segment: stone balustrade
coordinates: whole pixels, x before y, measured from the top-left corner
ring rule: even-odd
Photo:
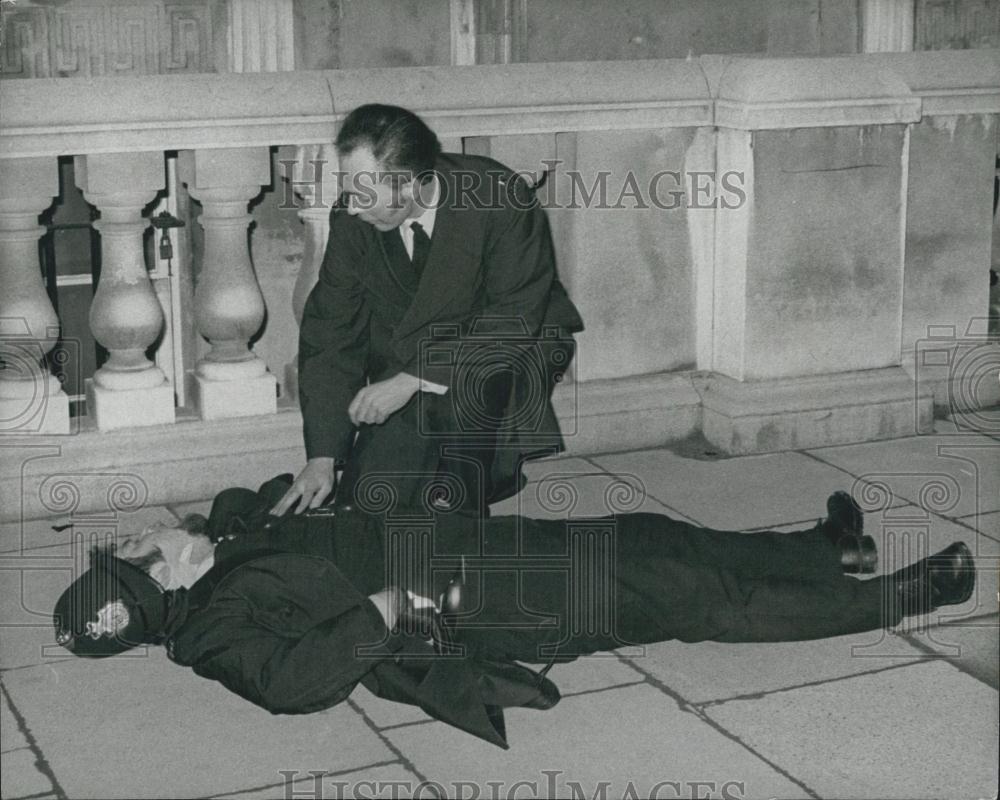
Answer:
[[[979,392],[979,376],[921,360],[927,343],[955,357],[976,344],[974,322],[986,315],[996,129],[1000,106],[1000,52],[983,50],[791,59],[707,56],[690,60],[7,81],[0,83],[0,354],[0,447],[5,450],[0,495],[3,516],[42,514],[38,491],[52,457],[65,469],[132,471],[149,487],[150,503],[199,497],[297,468],[303,461],[298,410],[275,402],[275,376],[292,365],[268,362],[249,346],[268,311],[247,243],[248,205],[271,180],[292,179],[305,232],[301,266],[285,283],[290,314],[299,314],[322,257],[337,158],[330,143],[345,112],[366,101],[404,104],[424,116],[448,148],[486,154],[536,177],[549,172],[539,197],[549,210],[561,276],[586,320],[572,377],[556,395],[571,453],[652,446],[701,430],[722,451],[741,453],[881,438],[926,430],[934,410],[961,395],[969,408],[993,400]],[[91,417],[70,437],[65,397],[41,363],[59,323],[44,290],[37,260],[38,216],[52,202],[58,156],[75,156],[78,183],[99,212],[105,262],[91,312],[91,329],[112,356],[93,378],[88,399]],[[202,205],[203,258],[194,301],[194,326],[210,346],[193,369],[195,409],[173,409],[173,389],[147,357],[164,323],[142,263],[143,207],[163,185],[162,154],[177,151],[179,179]],[[296,148],[288,176],[270,174],[272,147]],[[326,180],[311,184],[315,163]]]

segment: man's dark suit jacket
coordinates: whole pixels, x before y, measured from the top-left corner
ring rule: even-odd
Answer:
[[[531,340],[544,335],[567,337],[583,328],[582,320],[557,278],[553,248],[546,216],[518,176],[499,163],[483,157],[443,154],[436,165],[441,194],[429,254],[419,286],[408,270],[399,230],[383,232],[340,209],[332,212],[328,245],[318,280],[305,305],[299,343],[299,385],[307,457],[332,457],[344,464],[350,456],[355,429],[346,413],[352,399],[367,380],[380,381],[403,371],[449,388],[451,402],[456,402],[455,367],[470,344]],[[549,399],[552,385],[542,387],[543,413],[526,415],[509,429],[498,455],[510,457],[503,470],[516,469],[519,454],[561,451],[562,440]],[[500,406],[513,416],[539,387],[516,382]]]

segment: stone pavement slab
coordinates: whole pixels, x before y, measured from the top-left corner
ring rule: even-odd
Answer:
[[[594,462],[612,473],[627,473],[641,476],[648,493],[658,501],[705,526],[725,530],[742,530],[767,527],[802,521],[814,522],[826,513],[826,500],[830,493],[838,489],[848,490],[854,480],[838,468],[817,461],[802,453],[789,452],[710,461],[682,457],[665,450],[649,450],[615,455],[593,457]]]
[[[0,795],[4,798],[12,798],[51,793],[53,789],[52,784],[48,777],[37,768],[35,753],[29,749],[23,749],[4,753],[0,757],[2,764],[2,772],[0,772]]]
[[[0,524],[0,555],[15,555],[43,547],[50,556],[70,556],[74,546],[83,543],[88,550],[91,543],[136,532],[155,522],[175,523],[176,517],[167,509],[160,506],[149,506],[130,512],[120,512],[107,514],[79,515],[54,514],[46,519],[12,522]],[[59,532],[52,528],[72,525]]]
[[[801,797],[805,793],[798,784],[694,714],[680,709],[673,699],[649,685],[641,684],[612,690],[566,698],[551,710],[508,709],[505,715],[510,750],[505,751],[439,723],[387,730],[386,735],[428,779],[439,782],[454,797],[453,781],[468,781],[479,787],[479,796],[509,796],[518,780],[530,782],[517,790],[517,796],[567,797],[574,796],[594,797],[603,782],[608,783],[607,797],[628,796],[630,782],[633,797],[648,797],[659,782],[673,781],[681,784],[679,792],[666,785],[658,789],[661,797],[695,797],[692,781],[715,782],[715,797],[722,796],[722,785],[732,781],[742,782],[742,788],[730,788],[730,795],[750,798]],[[498,782],[501,788],[490,789],[489,782]]]
[[[0,753],[28,747],[28,743],[24,736],[19,729],[18,723],[11,710],[6,696],[0,696]]]
[[[7,626],[0,628],[0,670],[12,670],[60,661],[75,659],[53,643],[53,626],[48,624],[43,627],[37,625],[23,626]]]
[[[563,697],[598,691],[621,685],[645,682],[645,676],[620,658],[615,652],[601,652],[587,656],[583,656],[571,662],[554,665],[547,675],[555,682]],[[542,665],[531,665],[537,669]]]
[[[0,636],[2,640],[0,647],[0,667],[7,668],[41,661],[42,649],[47,645],[54,645],[52,619],[52,613],[57,599],[72,581],[75,574],[72,563],[65,559],[55,560],[52,565],[36,559],[10,559],[0,556]]]
[[[73,798],[98,797],[197,797],[228,792],[244,787],[272,785],[282,780],[280,770],[351,770],[397,758],[347,703],[313,715],[276,717],[185,668],[171,663],[158,647],[146,657],[119,657],[97,660],[81,659],[3,673],[4,685],[25,719],[64,795]],[[136,755],[141,754],[141,769],[137,768]]]
[[[382,729],[395,726],[429,722],[433,720],[420,708],[411,704],[398,703],[383,699],[375,695],[363,686],[359,685],[351,694],[351,699],[371,721],[377,728]]]
[[[433,797],[429,789],[421,789],[421,779],[399,761],[356,770],[331,772],[300,770],[289,771],[280,782],[260,787],[252,787],[235,792],[212,796],[216,800],[231,798],[235,800],[277,800],[281,798],[294,798],[298,800],[343,800],[356,797],[371,798],[391,798],[397,800],[413,797]]]
[[[207,519],[210,514],[213,500],[203,500],[194,502],[174,504],[174,503],[168,504],[167,509],[179,520],[183,519],[187,514],[199,514],[203,516]]]
[[[1000,511],[995,511],[977,514],[973,514],[959,518],[958,521],[982,534],[998,540],[1000,540]]]
[[[592,466],[590,472],[577,474],[554,472],[538,481],[527,484],[518,495],[490,507],[492,516],[517,515],[540,519],[578,519],[605,516],[618,513],[645,512],[667,514],[677,519],[686,519],[683,515],[665,506],[649,495],[643,478],[636,474],[623,473],[612,476]]]
[[[868,489],[857,488],[855,496],[866,510],[873,510],[887,502],[893,506],[901,502],[918,505],[929,512],[955,518],[1000,509],[1000,441],[976,434],[936,434],[886,441],[815,449],[807,452],[824,462],[844,469],[871,485]]]
[[[727,643],[705,642],[696,643],[668,642],[645,646],[645,655],[633,656],[629,659],[637,668],[647,673],[688,702],[698,704],[742,696],[759,695],[807,684],[835,680],[848,676],[882,669],[928,657],[926,652],[909,643],[901,642],[891,658],[885,652],[866,655],[865,647],[879,640],[880,634],[859,634],[815,641],[771,643]]]
[[[997,784],[998,693],[946,663],[933,661],[769,695],[758,699],[736,700],[707,708],[706,713],[755,751],[800,778],[817,796],[833,798],[908,798],[912,800],[948,798],[985,798],[995,796]]]
[[[1000,688],[1000,617],[996,614],[932,628],[921,632],[919,636],[907,637],[920,646],[941,654],[951,664],[996,689]]]
[[[572,662],[555,665],[548,674],[564,697],[586,692],[592,692],[626,684],[643,682],[645,677],[620,659],[614,653],[608,652],[580,658]],[[429,723],[434,721],[418,707],[382,699],[374,695],[361,685],[352,693],[351,698],[379,729],[417,723]],[[540,669],[542,665],[528,665],[535,670]]]

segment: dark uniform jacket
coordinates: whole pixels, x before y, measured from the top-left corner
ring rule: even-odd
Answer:
[[[215,564],[189,591],[176,592],[174,618],[166,644],[169,657],[275,714],[309,713],[330,707],[346,699],[359,682],[379,697],[420,706],[432,716],[500,746],[507,748],[502,707],[538,704],[543,693],[549,705],[559,699],[552,682],[529,671],[468,653],[449,657],[438,656],[429,643],[414,636],[390,634],[368,595],[385,588],[382,526],[376,518],[357,512],[341,511],[337,517],[294,517],[273,532],[262,528],[266,512],[288,485],[271,483],[258,494],[243,489],[221,492],[213,507],[210,532],[216,541]]]
[[[305,305],[299,342],[299,385],[307,457],[332,457],[343,463],[350,457],[355,429],[347,414],[348,405],[367,379],[378,381],[405,372],[448,387],[447,403],[480,402],[456,382],[456,371],[482,346],[506,349],[517,373],[512,385],[503,384],[504,397],[490,398],[488,417],[500,412],[509,423],[501,426],[501,441],[496,453],[496,484],[505,482],[522,454],[560,451],[563,441],[549,400],[556,373],[561,375],[572,355],[572,333],[583,329],[581,318],[557,278],[553,248],[546,215],[516,175],[499,163],[483,157],[442,154],[436,165],[441,193],[429,254],[419,284],[411,271],[398,229],[384,232],[341,210],[333,210],[327,249],[317,282]],[[471,421],[440,414],[416,424],[468,430]],[[377,471],[388,465],[374,464],[366,471]]]

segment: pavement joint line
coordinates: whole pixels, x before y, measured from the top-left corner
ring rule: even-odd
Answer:
[[[999,542],[1000,540],[995,537],[991,536],[980,531],[961,521],[970,516],[979,516],[979,514],[989,514],[1000,509],[993,509],[962,517],[950,516],[935,512],[928,512],[947,521],[954,523]],[[830,462],[825,461],[811,452],[807,451],[795,451],[800,452],[813,458],[823,464],[845,472],[858,480],[862,477],[855,475],[844,468]],[[921,508],[920,503],[906,496],[893,493],[895,498],[904,501],[889,508],[897,508],[903,505],[911,505]]]
[[[704,525],[690,516],[674,508],[667,503],[650,493],[643,486],[643,493],[645,498],[654,502],[659,505],[667,511],[690,520],[697,525],[704,527]],[[582,473],[571,477],[618,477],[619,473],[612,472],[603,467],[588,456],[575,456],[574,458],[587,462],[596,468],[600,474],[586,473]],[[525,489],[529,486],[544,482],[546,477],[525,482]],[[617,454],[625,454],[633,452],[647,452],[646,451],[622,451]]]
[[[14,672],[20,670],[31,669],[60,663],[69,662],[76,663],[76,657],[70,656],[65,658],[49,659],[42,661],[29,664],[25,664],[8,667],[0,667],[0,675],[10,672]],[[0,631],[1,629],[6,626],[0,626]],[[34,626],[24,626],[27,627],[36,627]]]
[[[900,636],[912,646],[931,655],[938,656],[935,660],[947,663],[957,670],[982,683],[995,691],[998,691],[998,686],[993,684],[976,674],[963,664],[956,658],[950,658],[934,650],[931,646],[924,643],[910,634],[903,634]],[[938,627],[949,627],[943,625]]]
[[[633,686],[646,683],[644,677],[639,677],[637,680],[619,683],[602,687],[561,694],[561,697],[564,699],[590,695]]]
[[[363,720],[368,727],[397,758],[399,762],[404,768],[408,770],[424,784],[429,784],[428,778],[422,774],[416,766],[378,727],[370,717],[355,701],[348,697],[346,702]]]
[[[824,448],[814,448],[814,449],[793,451],[810,458],[825,466],[830,467],[844,473],[856,481],[861,477],[856,475],[846,468],[826,460],[815,454],[815,449],[822,449]],[[831,445],[827,447],[840,447],[846,445]]]
[[[315,782],[319,779],[334,777],[364,770],[368,770],[401,763],[398,759],[392,759],[372,763],[358,767],[350,767],[342,769],[325,771],[317,770],[307,771],[310,777],[291,782],[283,781],[277,783],[260,785],[229,792],[220,793],[206,796],[205,800],[221,800],[225,798],[237,798],[248,793],[261,791],[274,788],[284,788],[308,781]],[[292,791],[291,796],[298,796],[299,792]]]
[[[973,525],[964,521],[970,517],[969,516],[978,518],[981,514],[975,514],[957,518],[946,517],[944,518],[958,525],[996,542],[1000,542],[1000,535],[996,536],[987,533],[973,526]],[[995,513],[993,512],[983,512],[986,513]]]
[[[432,724],[438,720],[428,717],[424,719],[414,720],[381,726],[378,730],[382,731],[393,731],[404,728]]]
[[[6,701],[9,710],[17,723],[18,729],[35,758],[34,764],[37,770],[49,780],[55,795],[60,800],[68,800],[68,797],[59,783],[31,731],[24,716],[14,703],[6,686],[0,681],[0,693]]]
[[[649,492],[643,486],[643,493],[646,498],[652,500],[669,512],[691,520],[695,524],[702,527],[706,527],[701,522],[673,507],[655,495]],[[580,456],[581,459],[588,462],[608,476],[615,477],[618,473],[611,472],[595,461],[589,456]],[[626,454],[632,452],[647,452],[645,451],[623,451],[619,454]]]
[[[939,623],[932,627],[1000,627],[1000,617],[997,616],[1000,611],[987,611],[982,613],[973,615],[968,617],[962,617],[950,622]],[[988,625],[981,625],[976,622],[987,618],[994,618],[995,621]]]
[[[40,545],[32,547],[21,547],[9,550],[4,550],[0,551],[0,557],[5,557],[20,556],[36,550],[42,550],[56,548],[65,548],[71,546],[69,542],[64,542],[66,541],[48,545]]]
[[[789,686],[715,699],[694,704],[697,708],[704,709],[717,706],[736,701],[756,700],[774,695],[806,688],[849,680],[858,677],[874,675],[892,670],[900,669],[927,662],[927,659],[914,654],[913,659],[903,662],[850,674],[824,679],[804,682]]]
[[[594,460],[592,456],[588,455],[586,456],[581,456],[582,460],[590,464],[597,469],[603,473],[608,475],[612,475],[614,474]]]
[[[769,766],[779,774],[800,787],[812,800],[822,800],[820,795],[805,783],[742,740],[739,736],[725,728],[696,705],[692,704],[653,675],[635,664],[631,658],[618,654],[618,658],[645,676],[645,682],[669,697],[676,703],[680,711],[691,714],[723,736],[727,738],[746,750]]]

